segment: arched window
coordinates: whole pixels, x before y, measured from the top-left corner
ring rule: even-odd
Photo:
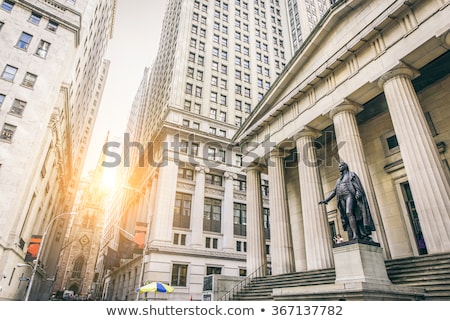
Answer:
[[[81,278],[81,274],[83,267],[84,261],[83,257],[80,257],[75,260],[75,261],[72,273],[72,278]]]

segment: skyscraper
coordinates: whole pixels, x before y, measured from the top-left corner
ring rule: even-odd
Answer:
[[[58,251],[62,246],[64,230],[69,216],[63,215],[54,220],[58,215],[71,212],[80,175],[99,105],[109,65],[103,59],[107,44],[112,32],[115,5],[115,1],[98,0],[94,1],[81,0],[63,1],[15,1],[5,0],[0,2],[0,33],[2,49],[0,56],[0,164],[0,193],[2,197],[0,204],[0,270],[10,281],[2,286],[1,297],[9,299],[23,299],[29,279],[30,267],[34,267],[35,251],[30,252],[30,240],[40,240],[48,229],[48,236],[41,245],[42,251],[39,262],[39,272],[33,285],[30,299],[48,299],[49,280],[53,279],[58,259]]]
[[[138,110],[133,109],[134,120],[139,115],[139,125],[126,134],[121,157],[127,174],[120,183],[129,186],[121,206],[112,206],[110,215],[118,217],[113,222],[121,222],[121,228],[133,234],[137,222],[144,221],[150,224],[143,265],[137,255],[134,260],[122,261],[122,267],[112,269],[106,278],[104,298],[121,300],[133,298],[136,286],[146,281],[163,281],[181,289],[169,295],[177,299],[201,299],[204,275],[217,274],[237,278],[247,273],[246,258],[247,238],[246,178],[241,169],[242,151],[230,144],[230,139],[249,116],[253,106],[257,105],[292,56],[293,50],[286,32],[288,28],[284,1],[242,1],[170,0],[167,6],[158,54],[149,73],[144,75],[143,83],[148,84],[145,91],[139,89]],[[263,191],[264,217],[266,228],[256,237],[267,238],[269,254],[269,237],[268,184],[263,175],[261,183]],[[119,247],[115,241],[109,244],[113,249]]]

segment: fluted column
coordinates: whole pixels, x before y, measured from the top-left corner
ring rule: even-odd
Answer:
[[[372,235],[375,241],[379,242],[383,248],[387,259],[390,257],[390,253],[376,197],[372,181],[367,164],[358,127],[355,116],[356,113],[363,109],[356,103],[346,100],[340,105],[331,110],[330,116],[333,120],[339,156],[341,160],[346,162],[349,166],[349,170],[355,172],[359,177],[363,185],[376,230]]]
[[[247,187],[247,274],[250,274],[259,269],[267,265],[266,247],[265,243],[264,222],[262,203],[261,186],[261,169],[258,167],[249,167],[246,169]],[[260,275],[266,275],[266,268],[263,268]]]
[[[401,154],[413,196],[427,248],[429,254],[448,251],[450,247],[450,187],[440,160],[439,153],[431,134],[418,98],[412,84],[411,79],[416,71],[403,64],[382,76],[379,84],[384,90],[390,114],[399,145]]]
[[[195,188],[193,197],[192,201],[191,218],[191,246],[200,248],[204,247],[203,232],[203,217],[204,209],[205,187],[205,174],[209,172],[208,168],[200,166],[195,167]]]
[[[227,252],[235,251],[234,241],[234,201],[234,190],[233,181],[238,177],[235,173],[225,172],[224,175],[225,182],[224,187],[223,218],[222,223],[223,225],[222,229],[223,233],[223,250]]]
[[[269,182],[270,221],[271,231],[271,258],[272,274],[275,275],[295,272],[295,267],[289,216],[287,200],[284,177],[284,161],[285,153],[277,150],[271,152],[268,168]]]
[[[324,207],[319,205],[319,201],[323,200],[323,193],[318,164],[317,165],[316,149],[314,142],[315,138],[319,136],[320,132],[309,128],[305,128],[295,137],[298,157],[298,167],[303,218],[306,257],[308,270],[312,270],[330,268],[333,264],[331,252],[331,237],[329,233],[327,214]]]

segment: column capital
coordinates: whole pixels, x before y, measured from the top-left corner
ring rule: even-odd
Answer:
[[[443,42],[446,47],[447,45],[447,49],[449,49],[450,45],[450,31],[447,31],[447,32],[443,34],[440,38]]]
[[[398,65],[393,68],[382,75],[378,80],[378,86],[382,89],[385,83],[385,82],[391,79],[396,76],[402,75],[407,77],[410,79],[412,79],[419,75],[420,72],[417,69],[413,68],[406,64],[402,62],[401,61]]]
[[[270,157],[279,157],[283,158],[289,155],[289,153],[282,149],[278,148],[274,148],[271,152],[270,150]]]
[[[304,126],[300,131],[293,136],[293,139],[296,141],[301,138],[304,137],[311,137],[315,139],[321,136],[322,134],[322,132],[321,131],[309,126]]]
[[[333,120],[334,116],[341,112],[346,111],[350,111],[356,114],[364,109],[363,108],[360,104],[347,99],[343,99],[345,100],[340,104],[329,111],[329,117]]]
[[[238,175],[235,173],[230,172],[226,172],[224,173],[224,177],[227,181],[227,179],[231,179],[232,180],[237,179]]]
[[[195,171],[201,173],[206,174],[204,173],[209,173],[209,168],[204,166],[196,166],[195,169]]]
[[[263,166],[255,164],[249,166],[244,168],[243,171],[246,173],[252,171],[263,172]]]

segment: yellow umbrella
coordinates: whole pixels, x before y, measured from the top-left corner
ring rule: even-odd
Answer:
[[[157,292],[170,293],[174,291],[174,288],[166,284],[159,282],[151,282],[151,283],[144,285],[136,289],[136,292],[142,293],[149,292]]]

